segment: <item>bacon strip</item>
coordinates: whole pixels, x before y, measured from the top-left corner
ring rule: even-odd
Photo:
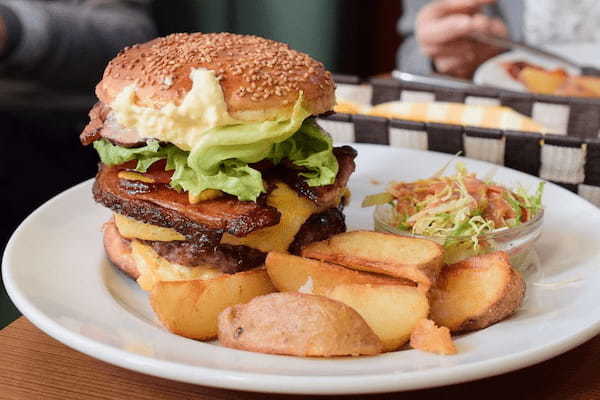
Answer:
[[[218,243],[223,232],[242,237],[256,230],[278,224],[281,214],[274,208],[264,204],[264,199],[259,198],[259,202],[239,201],[235,197],[227,195],[214,200],[203,201],[193,205],[189,203],[187,193],[178,192],[163,184],[152,185],[151,190],[131,191],[121,185],[118,176],[119,171],[124,170],[123,166],[111,166],[101,165],[93,189],[94,199],[100,203],[116,212],[136,219],[151,224],[175,229],[191,240],[204,242],[208,244]]]
[[[124,147],[139,147],[144,145],[146,141],[137,131],[120,126],[111,114],[110,107],[101,102],[97,102],[89,112],[90,121],[86,126],[80,135],[80,140],[83,145],[88,145],[99,139],[104,138],[110,141],[114,144]]]
[[[337,207],[340,198],[347,185],[350,175],[354,172],[355,168],[354,158],[357,156],[356,150],[350,146],[334,147],[333,152],[337,159],[339,167],[335,182],[329,185],[313,187],[308,186],[304,178],[299,174],[303,171],[286,168],[282,174],[281,179],[300,194],[312,201],[317,205],[321,207]]]

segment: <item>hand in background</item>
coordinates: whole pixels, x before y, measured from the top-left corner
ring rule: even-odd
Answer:
[[[437,72],[460,78],[470,78],[478,66],[486,60],[502,51],[498,48],[469,39],[469,35],[474,32],[486,33],[503,37],[507,37],[507,28],[501,20],[485,16],[480,12],[483,5],[491,3],[496,0],[438,0],[422,8],[417,17],[416,26],[416,38],[423,52],[431,58]]]

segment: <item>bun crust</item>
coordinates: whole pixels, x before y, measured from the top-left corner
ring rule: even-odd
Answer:
[[[131,253],[131,249],[130,242],[121,236],[117,229],[113,218],[112,218],[103,225],[103,242],[106,254],[111,262],[118,268],[133,279],[137,279],[140,274],[135,261]]]
[[[304,98],[304,106],[314,115],[330,111],[335,104],[334,85],[331,75],[322,64],[306,54],[293,50],[286,44],[254,36],[225,33],[208,34],[196,33],[190,34],[178,33],[127,48],[120,52],[107,66],[103,78],[96,88],[97,97],[106,104],[110,104],[123,88],[135,83],[137,87],[136,93],[139,105],[158,109],[168,103],[179,104],[193,85],[189,74],[193,68],[202,68],[214,71],[219,80],[229,112],[235,118],[250,121],[259,121],[288,115],[302,90]]]

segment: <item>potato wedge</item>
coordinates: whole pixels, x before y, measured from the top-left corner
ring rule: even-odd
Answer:
[[[446,266],[442,271],[436,285],[431,291],[431,313],[430,317],[436,324],[448,327],[452,332],[467,331],[482,329],[499,321],[514,313],[521,303],[525,292],[525,283],[519,272],[510,265],[508,255],[503,252],[495,252],[484,255],[476,256],[454,264]]]
[[[255,298],[248,303],[229,307],[220,314],[218,320],[218,336],[221,344],[228,347],[257,352],[298,356],[320,356],[325,357],[353,355],[374,355],[381,352],[382,343],[365,321],[356,311],[342,303],[320,296],[290,292],[286,293],[274,293]]]
[[[553,71],[538,69],[540,68],[524,67],[518,75],[518,78],[530,92],[544,94],[553,94],[560,86],[564,84],[567,79],[567,73],[563,70],[551,70]]]
[[[429,312],[429,305],[426,293],[413,286],[370,284],[345,284],[333,287],[324,294],[328,297],[340,301],[355,309],[365,320],[382,342],[384,351],[392,351],[396,350],[408,341],[413,330],[419,320],[426,318]]]
[[[340,284],[349,283],[368,283],[410,285],[414,285],[409,281],[391,278],[352,270],[339,266],[315,260],[300,257],[284,253],[270,252],[267,257],[265,262],[269,276],[277,290],[282,292],[303,290],[308,293],[317,294],[322,294],[329,288]]]
[[[204,340],[215,338],[217,334],[217,318],[220,312],[230,306],[246,302],[255,297],[275,291],[265,270],[261,268],[229,275],[224,275],[208,280],[161,281],[155,283],[150,294],[151,306],[165,327],[173,333],[190,338]]]
[[[443,355],[452,355],[458,353],[452,340],[449,329],[446,327],[437,327],[434,322],[428,319],[422,319],[417,324],[411,334],[410,341],[410,346],[416,349],[427,352]]]
[[[317,259],[345,266],[354,269],[378,273],[400,278],[406,278],[423,285],[427,288],[433,284],[443,264],[443,250],[439,244],[425,239],[413,238],[378,232],[368,231],[352,231],[336,235],[327,240],[310,244],[302,252],[302,256]]]

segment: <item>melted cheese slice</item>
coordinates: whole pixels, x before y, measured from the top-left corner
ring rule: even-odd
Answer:
[[[140,275],[137,280],[140,287],[144,290],[151,291],[155,284],[160,281],[197,280],[208,280],[223,275],[223,272],[213,267],[206,265],[200,265],[192,267],[185,266],[171,262],[161,257],[150,247],[134,239],[131,244],[132,255],[136,263]]]
[[[312,214],[324,211],[324,209],[317,207],[314,203],[300,195],[284,183],[277,182],[276,187],[270,194],[267,200],[267,204],[278,209],[281,214],[280,224],[255,231],[244,237],[239,238],[228,234],[224,234],[221,243],[236,245],[245,245],[266,252],[272,251],[287,252],[289,245],[293,242],[294,238],[304,223]]]
[[[121,236],[130,239],[137,239],[153,241],[182,241],[187,239],[184,236],[173,229],[147,224],[125,216],[115,213],[114,216],[115,224]]]

